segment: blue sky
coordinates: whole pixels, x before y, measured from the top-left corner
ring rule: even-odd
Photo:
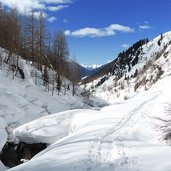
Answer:
[[[171,0],[23,0],[24,2],[20,0],[0,0],[5,5],[9,7],[13,7],[15,2],[17,7],[22,14],[24,8],[28,7],[28,10],[34,7],[38,10],[43,10],[46,14],[48,27],[51,31],[55,31],[58,29],[63,29],[66,34],[69,46],[71,58],[75,57],[80,64],[103,64],[117,57],[117,54],[122,51],[127,47],[140,39],[145,38],[151,39],[160,34],[161,33],[171,30]]]

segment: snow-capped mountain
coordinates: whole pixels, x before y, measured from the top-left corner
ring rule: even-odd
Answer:
[[[88,77],[96,73],[100,68],[98,68],[98,66],[100,67],[100,65],[92,65],[93,66],[89,65],[90,66],[86,65],[81,65],[78,63],[72,60],[67,60],[67,65],[68,63],[69,68],[73,68],[72,67],[74,64],[78,69],[79,67],[79,70],[80,80],[85,77]]]
[[[94,70],[95,69],[99,68],[103,65],[93,64],[94,65],[81,64],[81,66],[89,70],[90,71]]]

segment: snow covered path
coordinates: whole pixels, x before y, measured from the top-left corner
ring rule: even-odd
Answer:
[[[110,170],[130,170],[134,169],[137,162],[135,156],[134,158],[129,154],[131,151],[127,145],[127,144],[128,143],[123,141],[127,140],[128,135],[133,127],[138,123],[138,121],[145,117],[145,112],[149,111],[149,109],[154,100],[162,93],[158,92],[154,94],[154,95],[144,102],[138,105],[134,110],[130,112],[124,117],[115,125],[113,127],[109,129],[105,132],[97,135],[97,141],[94,141],[91,145],[90,149],[89,150],[89,166],[87,170],[87,171],[94,170],[102,171],[107,169]]]

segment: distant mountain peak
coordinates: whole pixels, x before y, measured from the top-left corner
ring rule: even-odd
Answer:
[[[102,66],[103,65],[95,64],[90,65],[86,64],[81,64],[81,66],[89,70],[90,71],[98,68]]]

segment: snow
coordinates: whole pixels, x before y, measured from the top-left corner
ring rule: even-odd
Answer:
[[[7,125],[6,121],[0,117],[0,151],[2,151],[2,149],[5,144],[7,140],[7,133],[5,129]],[[5,171],[6,169],[2,162],[0,160],[0,171]]]
[[[129,99],[103,108],[99,111],[89,110],[76,110],[68,111],[41,118],[19,127],[14,130],[15,134],[20,138],[36,140],[44,142],[48,137],[52,135],[52,144],[43,151],[38,154],[32,159],[24,164],[8,170],[13,171],[27,170],[44,171],[50,169],[53,171],[59,170],[76,171],[92,171],[108,171],[119,170],[124,171],[128,170],[132,171],[136,170],[147,171],[150,167],[150,171],[170,171],[171,165],[170,161],[171,153],[170,141],[164,141],[167,131],[170,131],[170,121],[171,91],[169,87],[171,83],[171,76],[168,76],[159,81],[148,91],[144,91]],[[41,127],[47,124],[48,127]],[[35,128],[35,131],[30,131]]]
[[[10,142],[18,141],[12,131],[17,127],[40,117],[50,115],[50,114],[59,112],[71,109],[82,108],[85,106],[88,108],[87,102],[79,95],[81,90],[76,86],[76,94],[73,98],[72,94],[72,90],[67,90],[66,95],[61,92],[58,97],[57,92],[54,92],[54,95],[50,92],[45,91],[45,87],[44,87],[42,82],[41,73],[37,71],[31,64],[31,62],[26,61],[21,58],[19,60],[19,67],[24,70],[25,75],[25,79],[23,81],[18,73],[13,80],[12,77],[12,71],[10,71],[9,67],[6,63],[2,63],[0,70],[0,130],[0,152],[7,141]],[[8,51],[4,49],[0,48],[0,55],[2,62],[8,55]],[[38,77],[35,82],[34,72],[37,72]],[[66,81],[67,84],[71,84],[67,79]],[[2,169],[0,165],[0,171]]]
[[[116,81],[115,75],[111,75],[109,74],[99,78],[98,78],[92,82],[86,85],[86,89],[92,91],[93,96],[102,99],[110,104],[113,104],[117,102],[122,100],[123,101],[130,98],[134,96],[139,92],[146,90],[144,89],[149,89],[154,83],[159,71],[155,68],[158,66],[164,71],[164,73],[162,77],[167,76],[171,73],[171,31],[163,34],[163,38],[159,47],[158,42],[161,38],[161,35],[150,41],[146,44],[142,46],[142,49],[139,55],[139,60],[137,64],[131,67],[131,69],[128,73],[128,67],[125,71],[125,74],[123,74],[123,77],[116,82],[115,79]],[[135,92],[135,87],[136,83],[137,83],[144,79],[144,77],[146,81],[145,85],[139,86],[137,90]],[[143,70],[143,68],[150,60],[153,65],[148,68],[147,70]],[[103,77],[107,77],[108,78],[102,85],[98,86],[96,86],[101,80]],[[130,77],[134,74],[136,70],[138,70],[140,74],[136,78],[132,78]],[[125,76],[129,77],[129,80],[125,80]],[[96,87],[94,88],[91,87]]]
[[[102,66],[102,65],[95,64],[89,65],[85,64],[81,64],[81,66],[89,70],[90,71],[91,71],[98,68]]]
[[[87,115],[88,110],[71,110],[73,111],[68,111],[51,115],[43,117],[39,119],[37,119],[29,123],[23,125],[19,127],[14,130],[14,135],[22,141],[24,142],[31,143],[37,143],[41,142],[44,143],[51,144],[57,141],[73,132],[80,127],[90,120],[91,119]],[[97,111],[93,111],[94,114]],[[76,121],[79,120],[79,122]]]
[[[5,126],[10,135],[9,134],[8,140],[13,142],[15,138],[12,134],[12,130],[18,126],[43,116],[71,109],[82,108],[85,106],[84,99],[80,96],[77,95],[73,97],[72,94],[72,90],[68,91],[64,96],[61,92],[59,96],[55,92],[53,97],[51,92],[46,92],[41,79],[41,73],[38,73],[37,83],[35,85],[35,79],[32,72],[35,72],[35,68],[31,64],[24,60],[20,58],[19,63],[20,68],[24,69],[25,77],[23,81],[18,74],[15,78],[16,79],[12,79],[12,74],[9,70],[7,64],[6,66],[5,62],[0,70],[0,83],[1,81],[0,88],[0,122],[2,127],[1,118],[5,120],[6,124]],[[7,53],[4,49],[0,49],[1,57],[6,57]],[[79,90],[77,90],[78,94],[80,93]]]
[[[6,168],[0,160],[0,171],[5,171],[6,169]]]
[[[6,121],[0,117],[0,151],[1,151],[3,147],[7,140],[7,131],[6,133],[5,129],[7,125]]]
[[[84,105],[79,98],[72,98],[69,94],[65,96],[54,97],[43,91],[41,87],[35,85],[30,75],[32,68],[27,65],[23,64],[27,71],[26,80],[18,85],[19,79],[11,80],[6,76],[6,72],[0,71],[0,100],[1,104],[0,109],[0,136],[3,140],[0,145],[1,149],[8,138],[5,130],[13,132],[13,139],[17,137],[20,140],[29,143],[43,142],[49,145],[46,149],[39,153],[29,161],[23,164],[7,170],[12,171],[45,171],[49,170],[54,171],[58,170],[63,171],[120,171],[170,171],[171,165],[170,159],[171,157],[171,97],[171,91],[170,87],[171,83],[171,46],[170,44],[155,62],[153,63],[163,67],[164,73],[154,84],[147,83],[148,88],[145,92],[143,86],[136,92],[132,90],[137,80],[131,79],[129,86],[119,91],[111,88],[114,77],[111,77],[93,93],[94,96],[102,98],[112,104],[103,108],[98,111],[86,109],[68,110],[67,109],[79,107],[83,107]],[[131,70],[131,72],[138,68],[142,68],[145,62],[150,59],[154,52],[159,52],[171,39],[171,32],[167,32],[164,36],[161,47],[158,47],[157,42],[160,36],[143,46],[143,50],[142,61]],[[143,73],[147,78],[155,77],[157,71],[149,69]],[[0,162],[0,168],[5,169]],[[94,80],[95,84],[100,80]]]

